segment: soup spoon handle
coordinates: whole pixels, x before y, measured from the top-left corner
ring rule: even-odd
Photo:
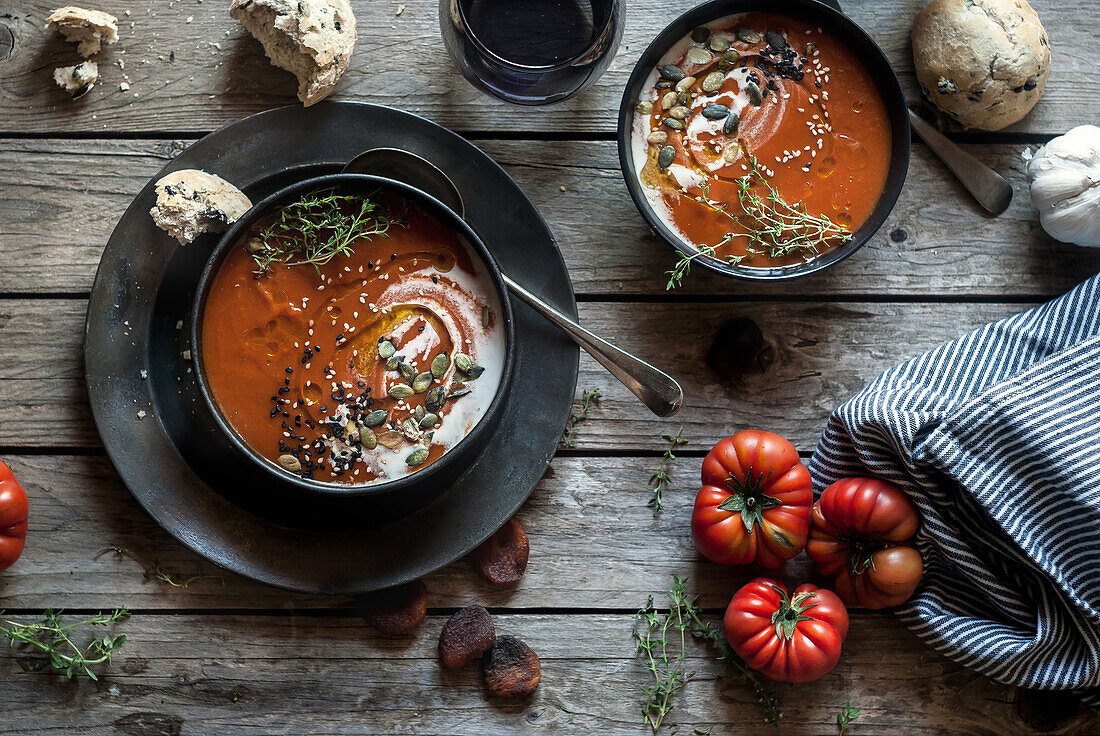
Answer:
[[[683,404],[683,391],[675,380],[655,367],[620,349],[582,327],[502,273],[503,279],[511,292],[557,326],[609,371],[647,406],[656,416],[667,417],[678,411]]]
[[[911,125],[918,135],[946,165],[985,210],[994,215],[999,215],[1007,209],[1011,201],[1013,193],[1011,185],[998,173],[963,150],[910,109],[909,114]]]

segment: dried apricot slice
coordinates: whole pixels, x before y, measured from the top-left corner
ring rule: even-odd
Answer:
[[[495,629],[491,616],[483,607],[476,605],[461,609],[451,616],[442,628],[439,641],[439,654],[443,666],[449,668],[459,668],[483,654],[492,646],[495,639]]]
[[[513,636],[506,635],[499,638],[485,654],[482,661],[483,677],[488,689],[497,696],[508,698],[521,698],[532,694],[538,686],[541,678],[541,664],[539,658],[529,646]]]
[[[386,636],[398,636],[409,633],[425,619],[427,604],[427,589],[422,581],[417,581],[361,596],[358,602],[361,615],[367,624]]]
[[[492,584],[503,587],[514,585],[522,578],[527,566],[530,548],[527,536],[518,519],[512,518],[488,539],[479,546],[475,553],[475,562],[479,573]]]

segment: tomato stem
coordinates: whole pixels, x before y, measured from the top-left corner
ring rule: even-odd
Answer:
[[[812,592],[799,593],[792,600],[784,590],[776,586],[772,586],[773,590],[780,596],[780,605],[773,614],[771,621],[775,628],[777,635],[785,639],[791,639],[796,631],[797,625],[800,621],[813,620],[810,616],[803,615],[805,611],[819,604],[805,602],[816,597],[816,593]]]
[[[740,513],[746,530],[751,534],[756,524],[761,523],[764,512],[776,506],[781,505],[781,501],[767,494],[763,487],[770,473],[766,476],[762,473],[754,478],[750,470],[744,481],[739,480],[731,473],[725,481],[725,485],[731,490],[732,495],[720,503],[717,508]]]

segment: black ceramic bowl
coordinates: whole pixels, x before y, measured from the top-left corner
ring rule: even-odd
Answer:
[[[728,16],[748,12],[762,12],[782,15],[818,26],[849,47],[868,70],[885,103],[890,123],[892,140],[891,160],[883,191],[872,214],[847,243],[807,262],[789,266],[766,268],[735,266],[714,258],[696,257],[695,262],[718,273],[746,280],[775,280],[796,278],[820,271],[846,258],[865,244],[882,225],[898,198],[906,176],[910,152],[910,130],[904,96],[896,75],[880,48],[864,31],[840,11],[815,0],[711,0],[688,11],[675,20],[658,35],[642,54],[628,80],[620,106],[618,121],[618,139],[620,163],[627,187],[639,211],[655,232],[680,253],[691,256],[697,250],[673,232],[653,210],[642,189],[631,151],[631,139],[635,108],[649,74],[667,51],[697,27]]]
[[[394,511],[407,511],[431,501],[436,492],[468,468],[482,448],[482,443],[496,425],[512,374],[515,347],[513,313],[499,268],[482,241],[463,219],[435,198],[404,183],[375,176],[356,174],[335,174],[303,180],[276,192],[255,205],[224,233],[206,261],[195,294],[191,312],[190,333],[193,363],[198,385],[208,416],[242,461],[251,464],[271,481],[265,488],[239,489],[237,499],[254,508],[260,504],[269,508],[289,502],[314,526],[319,519],[328,526],[359,525],[358,512],[365,511],[391,516]],[[381,189],[399,194],[456,232],[470,247],[491,280],[501,307],[505,345],[505,359],[499,389],[486,411],[466,436],[429,466],[407,476],[370,485],[344,485],[305,479],[284,470],[249,447],[231,426],[213,397],[205,374],[200,336],[205,302],[211,284],[225,257],[253,223],[275,207],[311,190],[335,185],[349,191],[372,191]],[[302,499],[313,502],[313,513],[301,512]],[[342,520],[335,517],[349,511],[349,518]]]

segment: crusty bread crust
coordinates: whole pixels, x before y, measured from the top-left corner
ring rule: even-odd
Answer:
[[[239,189],[220,177],[200,170],[188,169],[170,173],[156,182],[156,205],[149,211],[156,225],[173,236],[182,244],[187,245],[203,232],[222,232],[251,208],[252,203]]]
[[[912,33],[912,46],[916,73],[924,95],[947,114],[967,127],[988,130],[998,130],[1023,118],[1041,97],[1049,75],[1051,58],[1048,37],[1035,12],[1025,0],[933,0],[916,18]]]
[[[307,106],[314,104],[330,94],[348,68],[357,37],[355,17],[348,0],[233,0],[230,11],[232,17],[242,22],[249,33],[262,43],[266,54],[273,65],[293,73],[299,80],[298,98]]]
[[[78,43],[78,52],[86,58],[98,53],[101,47],[101,43],[112,44],[118,40],[117,29],[117,18],[107,13],[73,6],[66,6],[53,11],[47,18],[46,28],[59,31],[66,41]]]

